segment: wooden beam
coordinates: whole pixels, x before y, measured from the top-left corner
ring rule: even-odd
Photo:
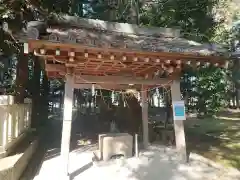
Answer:
[[[128,85],[112,84],[94,84],[94,88],[97,89],[115,90],[124,90],[133,89],[140,90],[141,88],[141,86],[139,85],[131,85],[133,86]],[[90,89],[92,88],[92,84],[80,84],[74,83],[74,85],[73,85],[75,89]]]
[[[168,78],[150,79],[141,78],[133,77],[114,76],[98,76],[80,75],[75,75],[75,83],[80,84],[90,84],[94,83],[101,84],[126,84],[124,85],[135,84],[152,85],[156,85],[169,84],[171,81],[176,79],[180,77],[178,76],[171,76]]]
[[[198,56],[194,54],[190,53],[179,53],[163,52],[159,52],[139,51],[135,51],[127,49],[107,48],[94,47],[86,46],[79,44],[60,43],[50,42],[46,40],[29,40],[28,43],[29,43],[30,51],[33,52],[35,48],[36,49],[42,48],[44,46],[50,49],[56,49],[56,47],[60,49],[66,50],[75,49],[75,53],[79,50],[81,51],[85,50],[89,52],[95,52],[99,53],[100,52],[110,54],[116,54],[120,55],[120,54],[128,56],[137,56],[135,55],[140,56],[154,58],[159,59],[163,58],[173,60],[187,60],[185,59],[192,60],[200,60],[207,61],[215,63],[218,62],[222,64],[225,63],[226,59],[225,57],[211,56],[212,55],[206,56],[202,55]]]
[[[64,65],[60,64],[45,64],[45,70],[49,72],[66,72],[66,69]]]

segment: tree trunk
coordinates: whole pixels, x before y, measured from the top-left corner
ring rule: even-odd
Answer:
[[[126,125],[124,126],[127,127],[128,132],[132,134],[133,136],[135,133],[139,133],[139,128],[141,128],[142,122],[142,112],[141,107],[137,99],[134,95],[130,94],[128,95],[125,96],[125,97],[127,105],[127,111],[129,111],[129,113],[126,113],[130,116],[125,118],[129,119],[128,120]]]
[[[170,87],[166,88],[165,95],[166,110],[167,118],[166,120],[169,124],[171,122],[172,114],[172,101],[171,103],[172,99],[171,101],[171,96],[169,88]]]
[[[25,95],[25,91],[27,87],[28,77],[28,57],[23,55],[23,53],[19,53],[22,54],[18,56],[17,67],[16,84],[16,93],[15,102],[18,103],[23,103],[24,101]]]
[[[131,3],[131,7],[130,11],[131,15],[130,20],[131,22],[130,23],[139,25],[139,0],[132,0]]]
[[[235,93],[234,93],[235,95],[233,103],[234,106],[239,109],[240,107],[239,97],[240,95],[240,79],[239,81],[240,75],[240,61],[238,59],[234,59],[233,62],[233,67],[232,71],[233,75],[233,79],[235,87]]]
[[[124,108],[124,96],[121,92],[119,95],[119,100],[118,98],[119,103],[119,107],[122,108]]]
[[[32,85],[33,89],[32,94],[32,123],[31,123],[33,128],[37,128],[37,127],[39,124],[39,120],[40,120],[39,116],[40,104],[40,81],[41,69],[39,61],[37,57],[33,57],[34,64],[33,75],[33,81]]]
[[[236,88],[236,108],[239,109],[240,109],[240,89]]]
[[[48,103],[49,87],[49,82],[47,77],[46,72],[43,72],[44,76],[43,74],[43,79],[42,84],[43,90],[41,98],[42,101],[41,106],[41,115],[40,113],[41,119],[42,121],[39,123],[43,124],[47,122],[48,118]]]

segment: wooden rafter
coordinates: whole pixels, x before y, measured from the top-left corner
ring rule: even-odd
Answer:
[[[223,58],[215,56],[197,56],[190,53],[188,55],[187,53],[181,54],[182,53],[160,52],[162,53],[156,52],[134,51],[126,49],[103,48],[100,48],[87,46],[76,44],[71,44],[63,43],[65,44],[51,42],[47,41],[37,40],[29,40],[29,46],[30,50],[38,49],[43,48],[51,49],[52,50],[61,49],[62,52],[67,51],[67,52],[71,50],[71,49],[78,53],[88,52],[89,53],[93,52],[94,53],[98,52],[106,54],[114,54],[119,56],[123,56],[134,57],[139,56],[146,57],[146,56],[150,58],[151,59],[157,59],[174,60],[174,61],[178,60],[187,61],[191,60],[208,62],[215,63],[219,62],[220,61],[226,61]]]
[[[137,83],[154,84],[150,80],[152,79],[157,84],[156,78],[157,74],[168,74],[170,79],[175,75],[180,73],[184,65],[198,66],[202,64],[213,64],[217,66],[224,66],[226,61],[220,57],[210,56],[196,56],[192,54],[169,53],[163,52],[146,52],[109,48],[99,48],[73,44],[63,44],[40,40],[29,40],[29,52],[34,52],[35,55],[43,58],[46,62],[46,69],[50,77],[51,76],[63,76],[70,72],[76,74],[83,76],[111,76],[115,77],[120,76],[131,76],[147,79]],[[147,83],[145,81],[151,82]]]

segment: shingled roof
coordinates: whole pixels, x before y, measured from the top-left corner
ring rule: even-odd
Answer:
[[[50,19],[46,22],[29,22],[26,30],[20,36],[22,40],[33,39],[41,39],[55,42],[64,43],[64,42],[84,45],[92,47],[126,49],[135,51],[152,52],[171,52],[204,56],[226,56],[227,50],[219,46],[211,44],[203,44],[182,38],[179,29],[152,27],[143,27],[131,24],[123,23],[109,22],[100,20],[88,19],[70,16],[59,16]]]

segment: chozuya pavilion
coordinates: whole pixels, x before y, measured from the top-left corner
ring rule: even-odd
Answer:
[[[65,78],[65,84],[64,109],[61,148],[61,154],[63,166],[63,177],[69,178],[68,172],[69,150],[72,116],[73,92],[74,88],[81,89],[91,88],[94,83],[95,88],[104,89],[123,90],[129,88],[129,84],[133,88],[140,90],[141,94],[142,109],[143,141],[144,146],[146,149],[149,143],[148,136],[148,108],[147,89],[162,85],[171,87],[171,94],[173,103],[181,101],[180,84],[180,75],[184,67],[189,66],[213,65],[220,67],[224,67],[226,63],[225,51],[218,47],[211,45],[205,45],[181,38],[180,30],[167,28],[149,27],[142,27],[131,24],[110,22],[66,16],[46,22],[30,22],[24,32],[16,36],[24,43],[24,50],[25,54],[32,53],[45,63],[45,69],[49,78]],[[185,113],[182,118],[176,117],[180,114],[175,113],[174,118],[174,124],[176,147],[183,160],[187,159],[184,127]]]

